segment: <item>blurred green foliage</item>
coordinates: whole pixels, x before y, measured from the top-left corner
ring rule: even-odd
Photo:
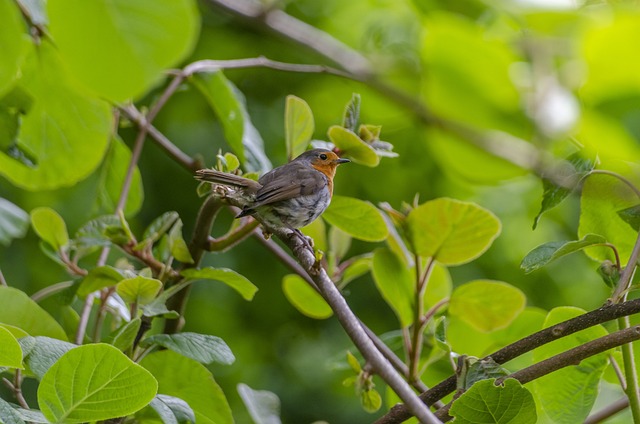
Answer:
[[[558,159],[580,150],[585,158],[597,158],[598,166],[620,173],[637,186],[640,151],[640,57],[636,54],[640,13],[635,1],[581,2],[576,7],[541,7],[542,1],[356,0],[292,0],[267,4],[326,33],[368,59],[373,77],[362,82],[324,73],[285,72],[263,67],[232,69],[182,85],[156,116],[153,124],[187,155],[201,158],[206,166],[214,166],[218,154],[248,147],[237,128],[256,128],[267,157],[238,155],[249,172],[285,163],[289,154],[284,116],[288,95],[306,100],[313,114],[311,139],[349,143],[355,138],[342,132],[344,106],[356,91],[361,97],[360,122],[383,125],[383,139],[392,143],[398,158],[375,157],[377,168],[355,164],[341,167],[334,183],[338,203],[346,195],[375,205],[386,202],[395,208],[444,196],[476,203],[495,214],[503,226],[500,235],[478,260],[450,269],[454,288],[473,280],[505,280],[526,295],[527,307],[509,331],[487,334],[453,315],[447,342],[455,349],[479,356],[541,327],[546,311],[563,305],[590,310],[603,304],[611,292],[596,273],[600,260],[613,259],[610,249],[596,246],[561,259],[529,275],[520,270],[520,262],[534,247],[550,241],[575,240],[595,232],[616,245],[625,262],[637,235],[616,212],[639,203],[630,189],[605,174],[586,179],[580,200],[575,194],[544,214],[535,232],[531,227],[540,209],[543,190],[537,165],[526,169],[484,150],[482,141],[512,137]],[[115,138],[103,137],[115,123],[107,99],[119,103],[131,98],[140,110],[152,108],[170,80],[161,72],[202,59],[227,60],[262,56],[284,62],[350,67],[317,51],[324,39],[291,40],[267,29],[260,19],[241,19],[208,0],[167,2],[164,13],[148,14],[143,2],[123,17],[120,28],[87,26],[85,39],[74,38],[63,21],[74,18],[88,26],[87,15],[103,12],[74,8],[84,2],[50,2],[51,37],[42,34],[39,46],[29,42],[25,21],[12,2],[0,1],[0,46],[11,45],[0,67],[0,176],[0,196],[27,211],[49,206],[63,217],[70,235],[99,214],[112,213],[139,128],[122,118]],[[338,424],[373,420],[354,400],[353,388],[341,384],[352,373],[343,358],[352,345],[334,319],[317,321],[298,312],[283,293],[282,280],[289,271],[251,237],[236,249],[205,256],[203,266],[232,268],[260,288],[249,303],[226,285],[194,283],[185,318],[185,330],[218,336],[227,342],[237,360],[233,365],[208,364],[226,396],[238,423],[250,420],[235,387],[240,383],[279,394],[284,422],[301,423],[322,420]],[[201,203],[192,176],[148,139],[134,173],[133,186],[125,211],[134,234],[140,234],[160,214],[176,210],[183,222],[182,233],[189,239]],[[42,254],[36,232],[3,232],[4,206],[0,213],[0,268],[6,282],[30,295],[69,278],[65,270]],[[351,282],[343,293],[356,314],[378,335],[398,330],[397,313],[381,297],[370,272]],[[145,42],[126,52],[102,44],[113,36],[127,38],[126,27],[143,32]],[[366,241],[353,240],[341,257],[361,255],[381,247],[379,231]],[[436,362],[423,379],[430,386],[452,373],[445,361]],[[234,98],[239,90],[247,105],[216,109],[210,98],[222,94]],[[232,222],[232,215],[224,211],[215,223],[214,236],[222,235]],[[153,30],[158,21],[169,25],[180,37],[171,39]],[[161,373],[163,353],[148,357],[146,367]],[[519,148],[503,142],[498,153],[519,155]],[[50,299],[41,305],[57,318],[59,305]],[[97,253],[91,253],[79,263],[96,265]],[[378,250],[373,258],[381,263],[390,251]],[[138,57],[151,48],[151,59],[139,64]],[[32,10],[30,28],[43,26]],[[68,119],[74,117],[65,128],[49,124]],[[616,388],[607,390],[603,396],[621,395]],[[453,130],[459,125],[483,132]],[[316,314],[327,316],[322,304]]]

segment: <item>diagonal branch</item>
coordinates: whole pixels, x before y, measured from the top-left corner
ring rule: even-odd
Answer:
[[[411,387],[377,348],[361,324],[357,316],[353,313],[335,284],[329,277],[324,269],[318,265],[315,256],[308,247],[308,243],[286,228],[276,228],[262,222],[261,223],[268,231],[277,237],[291,250],[301,266],[318,288],[325,300],[330,306],[348,336],[377,374],[388,384],[407,406],[408,410],[424,424],[439,424],[440,422],[418,397]],[[233,193],[223,194],[213,192],[210,198],[216,198],[238,207],[243,207],[246,201]],[[259,216],[255,217],[260,220]]]
[[[487,356],[482,359],[492,359],[497,363],[502,364],[547,343],[599,324],[625,316],[640,313],[640,298],[622,303],[606,305],[600,308],[569,320],[544,329],[511,344]],[[433,404],[455,390],[456,384],[455,376],[451,376],[419,396],[428,406]],[[411,417],[410,413],[404,405],[396,405],[384,416],[379,419],[375,424],[397,424]]]

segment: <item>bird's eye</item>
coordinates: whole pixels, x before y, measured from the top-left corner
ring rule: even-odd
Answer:
[[[327,160],[328,156],[325,154],[320,154],[319,157],[322,160]]]

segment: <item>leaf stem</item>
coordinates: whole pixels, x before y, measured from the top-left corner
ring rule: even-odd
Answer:
[[[8,286],[7,282],[0,268],[0,286]]]
[[[427,264],[426,269],[422,272],[422,261],[420,256],[415,253],[414,258],[416,277],[414,316],[411,343],[411,354],[409,360],[409,377],[410,381],[416,381],[420,379],[419,372],[419,367],[423,341],[423,334],[426,323],[424,319],[424,295],[429,277],[433,268],[435,262],[432,257]]]
[[[613,177],[617,179],[629,187],[640,200],[640,190],[628,179],[620,174],[613,171],[601,169],[592,169],[587,176],[592,174],[596,174],[607,175]]]
[[[626,386],[624,390],[629,400],[629,404],[632,414],[634,423],[636,424],[640,423],[640,404],[638,376],[634,358],[633,346],[631,343],[627,343],[621,346],[623,358],[623,364],[625,372]],[[618,318],[618,325],[622,332],[634,327],[630,327],[629,316]]]

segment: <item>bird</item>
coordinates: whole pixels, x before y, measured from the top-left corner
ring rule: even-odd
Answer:
[[[275,168],[261,176],[257,181],[233,174],[210,169],[203,169],[196,171],[196,179],[202,181],[232,188],[242,193],[247,202],[236,218],[257,215],[264,223],[277,228],[286,228],[299,235],[304,239],[299,229],[316,220],[329,206],[333,193],[333,181],[338,165],[350,162],[349,159],[339,157],[333,150],[318,148],[304,152],[288,163]]]

